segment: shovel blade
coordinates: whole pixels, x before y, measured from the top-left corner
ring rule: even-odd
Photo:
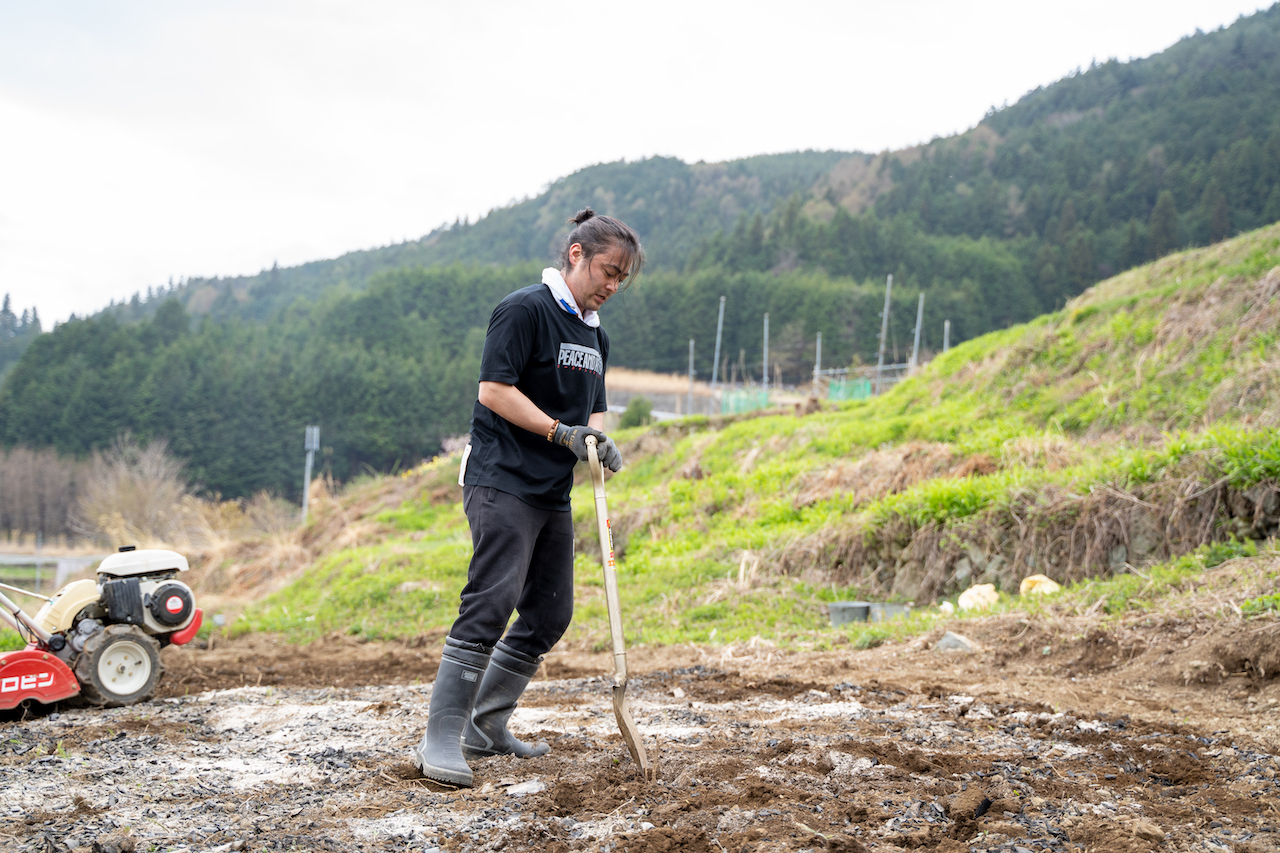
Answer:
[[[627,686],[623,685],[614,686],[612,691],[615,716],[624,739],[633,760],[640,769],[644,779],[653,779],[654,770],[645,751],[638,728],[626,703],[625,691]]]

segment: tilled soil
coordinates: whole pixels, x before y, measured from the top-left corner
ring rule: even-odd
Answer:
[[[410,762],[410,750],[423,731],[440,642],[384,646],[339,638],[303,649],[258,636],[202,649],[166,649],[162,697],[143,705],[107,710],[62,706],[0,723],[0,774],[4,787],[0,848],[23,851],[236,850],[615,851],[621,853],[789,851],[1280,851],[1280,682],[1257,664],[1276,652],[1280,625],[1243,623],[1203,629],[1160,624],[1148,636],[1063,629],[1051,634],[1012,618],[965,625],[979,651],[935,651],[941,631],[904,645],[805,653],[759,647],[632,649],[627,698],[656,766],[656,779],[641,779],[619,735],[612,709],[608,655],[556,651],[527,692],[511,727],[551,743],[551,755],[525,761],[500,757],[476,763],[477,788],[453,791],[424,781]]]

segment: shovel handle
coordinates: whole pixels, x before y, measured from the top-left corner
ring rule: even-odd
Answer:
[[[624,641],[614,549],[605,493],[603,467],[598,457],[596,436],[588,435],[585,440],[594,493],[596,516],[601,549],[606,602],[615,662],[615,685],[625,685],[627,678]]]
[[[652,779],[656,772],[645,751],[640,733],[626,702],[627,677],[624,642],[615,559],[605,493],[603,468],[598,457],[596,437],[588,435],[585,440],[594,492],[597,523],[600,537],[606,600],[615,661],[615,675],[612,693],[615,715],[624,740],[633,759],[645,779]]]

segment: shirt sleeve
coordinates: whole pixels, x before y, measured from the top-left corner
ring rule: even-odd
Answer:
[[[606,386],[603,378],[607,373],[607,367],[609,355],[609,339],[603,329],[598,329],[603,369],[597,397],[592,409],[592,413],[606,412],[608,408]]]
[[[527,307],[514,302],[503,301],[493,310],[487,331],[482,354],[479,381],[491,381],[515,386],[523,372],[533,347],[534,324]]]

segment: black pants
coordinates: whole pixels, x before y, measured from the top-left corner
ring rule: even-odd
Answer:
[[[539,510],[510,494],[484,486],[465,486],[463,507],[469,522],[474,547],[466,585],[462,591],[458,617],[449,633],[455,639],[491,647],[500,640],[514,611],[518,616],[503,641],[514,650],[535,658],[547,653],[562,636],[571,621],[573,608],[573,529],[571,512]]]

